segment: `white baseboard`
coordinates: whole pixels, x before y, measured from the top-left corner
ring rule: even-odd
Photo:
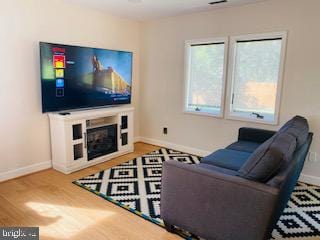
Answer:
[[[165,141],[150,138],[142,137],[136,137],[135,139],[135,143],[137,138],[137,141],[159,146],[173,149],[184,152],[200,156],[205,156],[210,154],[211,152],[205,150],[189,147],[173,143]]]
[[[134,143],[141,142],[141,137],[139,136],[135,137],[134,138]]]
[[[204,150],[189,147],[169,142],[150,138],[142,137],[134,137],[134,142],[142,142],[163,147],[169,148],[201,156],[205,156],[211,153],[211,152]],[[6,172],[0,173],[0,182],[8,180],[39,171],[51,168],[52,164],[50,160],[28,166]],[[299,181],[311,184],[320,186],[320,177],[312,176],[311,175],[301,174],[299,180]]]
[[[43,161],[45,162],[38,163],[28,166],[12,170],[6,172],[0,173],[0,182],[15,178],[25,175],[29,174],[46,169],[53,167],[51,161]]]
[[[313,176],[304,174],[301,174],[299,180],[299,181],[315,185],[320,186],[320,177]]]

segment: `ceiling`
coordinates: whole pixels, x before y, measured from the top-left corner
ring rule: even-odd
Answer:
[[[223,3],[212,5],[207,4],[210,2],[218,1],[220,0],[63,0],[68,3],[84,5],[84,6],[100,10],[110,14],[132,19],[139,20],[147,20],[178,15],[197,12],[224,7],[228,7],[264,1],[267,0],[229,0],[225,3]]]

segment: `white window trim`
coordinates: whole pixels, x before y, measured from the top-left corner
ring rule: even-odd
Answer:
[[[283,80],[284,69],[286,48],[287,38],[287,31],[279,32],[260,34],[250,34],[246,35],[234,36],[230,37],[229,55],[228,74],[228,83],[226,103],[226,114],[225,119],[236,120],[274,125],[278,125],[281,100],[281,96]],[[273,121],[262,119],[258,119],[252,115],[252,116],[246,113],[236,113],[232,111],[232,96],[234,84],[235,58],[236,41],[241,40],[247,40],[266,39],[270,38],[282,38],[281,55],[278,79],[276,98],[275,109],[275,113]]]
[[[228,49],[229,44],[228,43],[228,37],[222,37],[220,38],[215,38],[199,39],[189,40],[185,41],[185,60],[184,67],[185,71],[184,78],[184,83],[183,106],[183,112],[187,114],[190,114],[206,116],[221,118],[223,118],[224,114],[225,100],[226,78],[227,74]],[[189,96],[189,92],[190,72],[190,64],[191,58],[190,53],[191,45],[196,44],[197,44],[220,43],[224,41],[224,67],[222,80],[221,107],[221,111],[218,113],[213,113],[197,111],[191,111],[188,109],[187,102],[188,102],[187,97]]]

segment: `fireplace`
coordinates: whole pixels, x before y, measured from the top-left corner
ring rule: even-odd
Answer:
[[[117,124],[112,124],[114,125],[109,125],[105,126],[88,129],[87,130],[87,143],[88,159],[89,161],[95,158],[108,154],[118,151],[117,142]]]

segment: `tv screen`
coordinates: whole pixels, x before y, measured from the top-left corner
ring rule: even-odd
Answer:
[[[42,95],[42,112],[51,112],[65,110],[95,107],[100,107],[109,105],[128,104],[131,102],[132,68],[132,52],[119,51],[103,49],[73,46],[40,42],[41,79]]]

